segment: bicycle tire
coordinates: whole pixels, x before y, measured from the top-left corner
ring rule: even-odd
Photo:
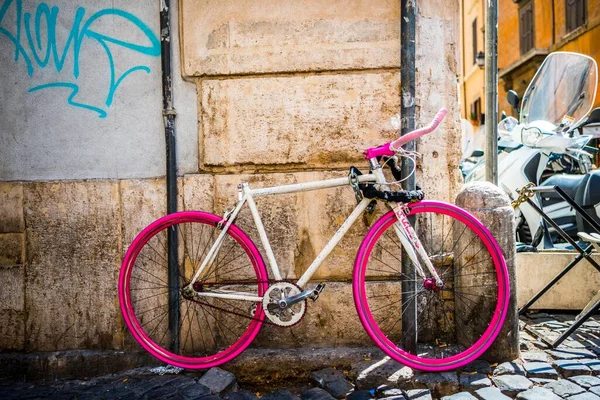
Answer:
[[[356,308],[363,326],[375,343],[390,357],[407,366],[424,371],[443,371],[458,368],[475,360],[492,344],[501,329],[508,310],[509,284],[507,268],[500,248],[487,228],[472,215],[456,206],[440,202],[424,201],[410,205],[410,216],[414,216],[417,221],[415,230],[445,284],[441,290],[429,289],[422,278],[408,279],[401,271],[401,245],[393,226],[398,221],[395,213],[391,211],[380,218],[367,233],[357,253],[353,277],[353,293]],[[402,326],[403,281],[414,283],[417,290],[406,296],[406,304],[416,309],[416,319],[406,327],[416,330],[416,345],[405,344]],[[445,247],[449,236],[454,243],[452,247]]]
[[[247,301],[204,297],[184,296],[183,289],[189,282],[221,230],[216,225],[223,219],[217,215],[196,211],[189,211],[170,214],[157,220],[144,229],[132,242],[123,260],[118,285],[121,311],[129,330],[140,345],[159,360],[179,367],[192,369],[209,368],[225,363],[240,354],[252,341],[258,333],[265,317],[261,304]],[[224,285],[262,298],[268,286],[268,278],[262,257],[249,237],[239,228],[232,223],[214,261],[202,274],[193,288],[198,291],[208,291]],[[174,293],[175,281],[168,281],[167,240],[168,232],[175,232],[177,236],[178,262],[177,295],[171,301],[173,311],[178,309],[178,316],[169,317],[169,293]],[[176,334],[169,334],[169,318],[179,321]]]

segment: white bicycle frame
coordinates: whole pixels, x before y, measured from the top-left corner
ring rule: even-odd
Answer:
[[[212,264],[216,256],[228,230],[243,206],[247,202],[249,207],[262,244],[265,250],[272,277],[276,280],[282,280],[280,271],[255,202],[253,197],[258,196],[295,193],[350,185],[349,178],[338,178],[334,179],[256,189],[251,189],[247,183],[239,184],[239,191],[240,198],[235,208],[223,217],[226,222],[212,247],[185,290],[193,290],[193,285],[205,269]],[[442,287],[442,282],[419,240],[404,211],[404,205],[400,203],[392,203],[392,208],[400,221],[393,226],[404,249],[414,265],[416,272],[421,278],[426,279],[425,273],[419,260],[418,254],[438,286]],[[300,288],[304,288],[312,276],[331,252],[370,203],[371,199],[364,198],[360,202],[313,261],[308,268],[296,283]],[[221,289],[217,291],[195,293],[196,296],[213,297],[237,300],[244,300],[253,302],[262,301],[262,297],[249,295],[245,293]],[[382,169],[374,158],[370,165],[377,165],[372,174],[358,176],[358,182],[363,183],[377,183],[387,189],[387,183]]]

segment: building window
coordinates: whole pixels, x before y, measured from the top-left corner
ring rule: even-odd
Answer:
[[[525,54],[527,51],[531,50],[534,46],[534,22],[533,5],[533,1],[524,2],[524,4],[519,10],[519,19],[520,41],[520,50],[521,54]]]
[[[570,32],[581,26],[583,26],[586,22],[586,12],[587,14],[586,0],[566,0],[566,16],[567,32]]]
[[[473,21],[472,26],[472,40],[473,60],[473,64],[476,64],[476,56],[478,52],[477,39],[477,19],[476,17]]]
[[[471,115],[470,117],[471,121],[480,125],[483,125],[485,122],[485,114],[482,113],[482,109],[481,98],[477,98],[472,104],[471,102],[470,111]]]

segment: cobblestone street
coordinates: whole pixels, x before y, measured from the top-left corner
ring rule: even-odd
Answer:
[[[140,368],[116,375],[104,376],[86,380],[59,380],[51,382],[22,382],[0,379],[0,399],[35,399],[42,398],[65,399],[119,399],[128,398],[151,399],[212,399],[241,400],[261,398],[268,400],[291,400],[366,399],[370,398],[389,399],[480,399],[485,400],[514,398],[521,399],[600,399],[600,324],[600,319],[591,319],[555,350],[529,333],[532,327],[552,341],[567,329],[575,316],[538,313],[521,319],[520,359],[492,365],[480,360],[459,371],[439,373],[423,373],[414,371],[380,355],[369,357],[344,369],[324,368],[292,381],[278,380],[274,377],[239,383],[234,374],[223,369],[214,368],[206,372],[179,371],[170,367]]]

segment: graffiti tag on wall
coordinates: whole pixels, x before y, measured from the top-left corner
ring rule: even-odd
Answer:
[[[34,14],[23,11],[22,0],[4,0],[0,9],[0,36],[6,37],[14,46],[14,61],[25,65],[29,77],[34,77],[36,70],[53,69],[58,73],[62,72],[67,60],[72,63],[72,70],[66,71],[60,75],[68,78],[36,85],[30,88],[28,92],[35,92],[40,90],[67,89],[67,103],[71,106],[96,112],[100,118],[105,118],[120,85],[130,74],[138,72],[151,73],[150,67],[144,65],[136,65],[117,75],[113,50],[117,46],[132,52],[152,57],[160,56],[160,40],[145,23],[133,14],[119,9],[107,8],[96,12],[87,18],[85,8],[81,7],[77,8],[67,36],[59,39],[57,32],[60,9],[56,6],[51,7],[43,2],[39,3]],[[87,41],[92,41],[102,49],[106,56],[108,65],[107,78],[108,87],[103,104],[92,104],[79,98],[80,87],[78,83],[80,79],[80,59],[82,48]],[[121,39],[123,32],[118,36],[104,33],[100,26],[105,18],[119,19],[128,26],[139,31],[147,42],[142,44]],[[5,18],[10,12],[15,18]]]

